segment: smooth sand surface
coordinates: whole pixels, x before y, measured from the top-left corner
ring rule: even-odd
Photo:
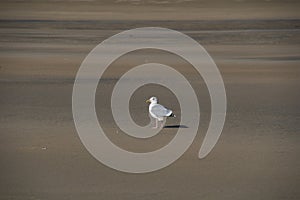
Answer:
[[[300,163],[299,159],[300,107],[300,45],[300,25],[299,2],[295,1],[201,1],[131,1],[43,1],[1,1],[0,6],[0,184],[0,199],[73,199],[118,199],[122,200],[147,199],[273,199],[300,199]],[[134,139],[123,134],[115,125],[110,112],[109,95],[120,74],[118,67],[129,68],[138,63],[160,61],[176,68],[188,78],[195,89],[200,102],[201,120],[197,136],[193,144],[181,158],[167,168],[148,174],[127,174],[110,169],[93,158],[82,145],[75,129],[72,114],[72,89],[75,76],[80,64],[91,49],[105,39],[123,30],[146,26],[157,26],[170,28],[181,31],[195,39],[205,47],[217,64],[224,79],[228,101],[228,111],[224,129],[219,141],[211,153],[203,161],[196,158],[209,122],[210,114],[210,99],[204,82],[186,63],[170,54],[146,50],[132,53],[119,59],[105,74],[98,87],[96,98],[97,114],[102,116],[100,122],[110,139],[122,148],[137,152],[146,152],[160,148],[173,138],[177,131],[178,118],[168,120],[166,124],[172,127],[163,129],[159,135],[147,140]],[[178,102],[168,90],[154,85],[148,85],[137,90],[130,103],[132,118],[139,124],[145,124],[149,121],[145,99],[155,94],[163,104],[174,109],[174,113],[180,113]]]

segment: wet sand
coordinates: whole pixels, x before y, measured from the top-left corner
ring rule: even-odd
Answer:
[[[285,3],[278,1],[222,1],[202,2],[190,1],[183,2],[155,1],[125,1],[111,2],[57,1],[40,3],[36,1],[21,2],[5,1],[0,3],[0,155],[0,199],[164,199],[299,199],[300,171],[299,153],[300,111],[300,55],[299,38],[300,17],[298,13],[299,3],[292,1]],[[168,128],[163,129],[160,134],[151,139],[139,140],[126,136],[115,126],[110,113],[109,98],[103,98],[105,94],[109,94],[118,79],[118,66],[129,67],[135,63],[156,60],[169,63],[182,72],[196,89],[197,95],[200,100],[201,120],[197,136],[193,144],[181,158],[167,168],[148,174],[127,174],[110,169],[93,158],[82,145],[75,129],[72,114],[72,89],[75,76],[80,64],[91,49],[105,39],[123,30],[145,26],[158,26],[179,30],[193,38],[203,45],[215,61],[223,77],[227,93],[228,109],[225,126],[219,141],[209,156],[202,160],[198,159],[197,155],[209,123],[210,113],[210,100],[205,84],[190,67],[172,55],[153,51],[135,52],[120,60],[106,73],[98,88],[96,96],[98,113],[105,113],[100,121],[112,141],[125,149],[137,152],[145,152],[160,148],[173,138],[177,131],[178,119],[171,119],[167,121]],[[155,93],[165,105],[174,108],[174,112],[180,113],[178,103],[166,89],[151,85],[138,90],[134,95],[129,105],[133,119],[140,125],[148,122],[147,106],[144,102],[145,98]]]

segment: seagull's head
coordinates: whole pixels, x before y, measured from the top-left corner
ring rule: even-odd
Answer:
[[[158,103],[158,99],[155,97],[151,97],[151,98],[145,101],[148,103]]]

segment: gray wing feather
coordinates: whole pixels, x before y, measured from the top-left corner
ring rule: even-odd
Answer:
[[[159,104],[155,105],[154,105],[151,110],[153,114],[154,114],[159,117],[163,117],[171,115],[172,111]]]

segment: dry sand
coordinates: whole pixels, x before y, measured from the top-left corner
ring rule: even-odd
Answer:
[[[1,1],[0,6],[0,189],[0,199],[129,199],[273,199],[300,199],[300,164],[299,160],[300,106],[300,60],[299,31],[300,23],[299,2],[295,1],[208,1],[85,1],[67,1]],[[104,166],[90,155],[79,140],[72,117],[71,98],[74,79],[80,64],[91,49],[106,38],[123,30],[145,26],[160,26],[182,31],[200,42],[207,50],[216,62],[224,79],[228,101],[228,112],[223,132],[219,141],[209,156],[202,160],[196,158],[209,122],[210,112],[210,100],[204,82],[185,64],[168,54],[161,55],[157,52],[144,51],[131,54],[115,63],[115,67],[122,65],[128,67],[137,62],[143,62],[146,57],[149,61],[157,59],[175,66],[190,79],[200,100],[201,120],[197,138],[185,154],[177,161],[167,168],[151,173],[138,175],[119,172]],[[103,81],[97,92],[97,111],[108,115],[100,121],[111,139],[120,146],[129,150],[140,152],[156,149],[167,143],[176,133],[176,128],[166,128],[159,135],[147,140],[134,139],[120,133],[114,124],[110,114],[109,99],[104,98],[103,94],[109,94],[118,77],[117,69],[113,68],[106,73]],[[130,105],[133,119],[140,124],[147,124],[147,108],[144,102],[145,98],[153,94],[157,86],[141,87],[134,95]],[[168,106],[179,112],[178,103],[163,87],[155,94]],[[168,125],[176,125],[178,119],[168,120]]]

